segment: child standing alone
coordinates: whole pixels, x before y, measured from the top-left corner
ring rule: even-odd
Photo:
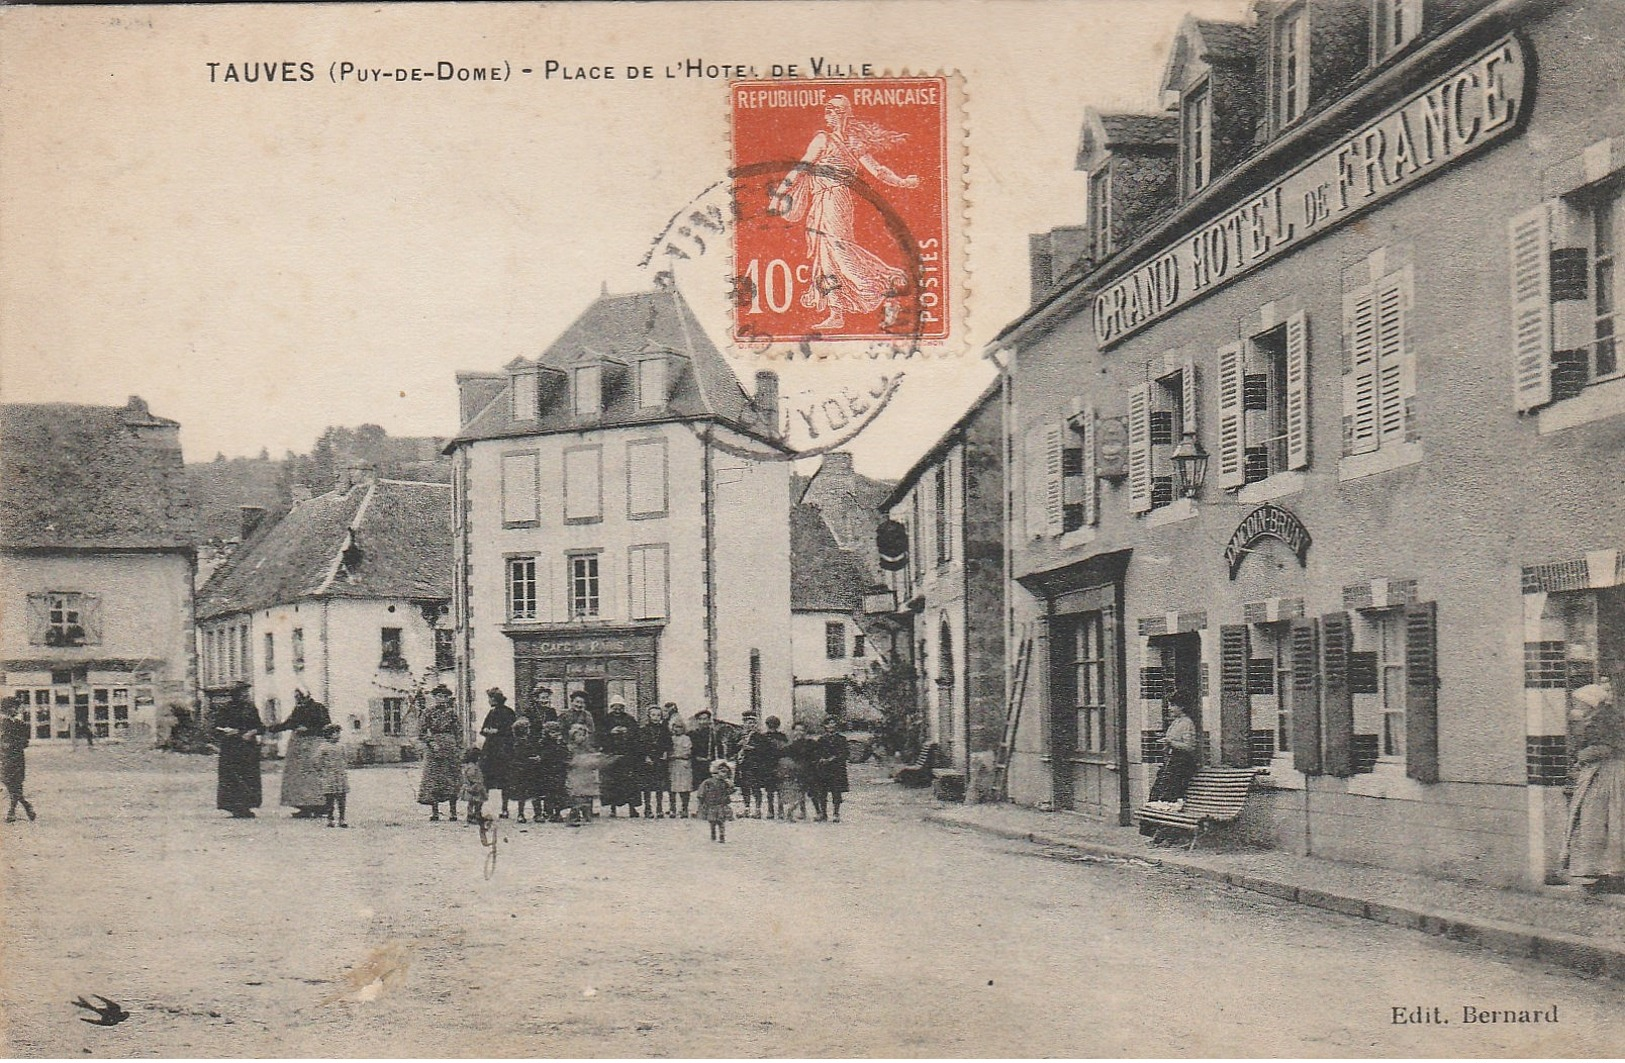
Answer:
[[[324,741],[316,753],[317,774],[321,782],[324,797],[329,829],[335,826],[334,816],[337,811],[337,826],[347,829],[346,814],[346,800],[348,789],[346,756],[340,742],[342,727],[337,724],[330,724],[321,731]]]
[[[477,747],[468,747],[463,754],[461,768],[461,795],[467,806],[467,816],[466,823],[470,825],[481,823],[483,819],[483,805],[487,798],[487,788],[481,763],[481,749]]]
[[[726,822],[734,817],[730,799],[734,790],[732,769],[725,760],[717,760],[710,765],[711,775],[700,785],[698,807],[700,815],[710,823],[711,840],[725,844]]]

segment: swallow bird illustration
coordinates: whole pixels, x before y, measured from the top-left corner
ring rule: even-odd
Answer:
[[[131,1015],[118,1003],[100,995],[92,994],[101,1006],[92,1005],[83,995],[72,1001],[74,1005],[97,1014],[97,1018],[81,1017],[81,1021],[96,1025],[112,1027],[120,1023]]]

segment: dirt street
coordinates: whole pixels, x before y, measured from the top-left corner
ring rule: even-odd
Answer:
[[[414,801],[415,767],[353,771],[350,831],[329,830],[267,805],[255,821],[231,821],[213,809],[213,759],[105,749],[32,753],[29,776],[41,821],[0,826],[5,882],[4,1012],[8,1053],[21,1056],[481,1056],[1526,1055],[1618,1054],[1625,997],[1619,985],[1200,882],[1144,866],[1059,859],[1028,846],[920,824],[927,797],[898,789],[870,767],[856,769],[847,822],[837,825],[736,821],[726,846],[711,844],[700,821],[600,821],[582,830],[503,822],[492,877],[474,827],[429,822]],[[1559,1010],[1557,1026],[1462,1025],[1462,1006]],[[133,1014],[114,1028],[87,1025],[68,1001],[86,992],[112,997]],[[1451,1026],[1393,1025],[1393,1008],[1437,1007]],[[278,777],[267,769],[266,794],[274,802]]]

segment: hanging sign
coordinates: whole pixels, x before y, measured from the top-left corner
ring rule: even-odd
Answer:
[[[1271,503],[1265,503],[1250,512],[1235,529],[1224,550],[1230,580],[1235,580],[1241,564],[1253,545],[1265,538],[1277,539],[1287,545],[1293,552],[1301,565],[1306,564],[1306,555],[1311,544],[1311,536],[1299,518],[1289,510]]]
[[[1302,241],[1337,226],[1361,210],[1461,160],[1513,130],[1526,107],[1526,56],[1519,38],[1508,36],[1335,144],[1288,175],[1120,278],[1097,295],[1092,309],[1096,341],[1105,348],[1221,284],[1277,256]]]

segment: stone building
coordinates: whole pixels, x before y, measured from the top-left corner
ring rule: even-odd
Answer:
[[[153,742],[171,706],[191,707],[195,695],[192,657],[194,537],[177,422],[152,414],[144,401],[133,396],[123,408],[64,404],[6,404],[0,411],[0,687],[22,699],[35,742],[68,741],[76,716],[89,718],[93,738]]]
[[[901,479],[881,506],[882,513],[906,531],[907,563],[889,574],[896,609],[889,619],[902,631],[896,643],[913,665],[927,740],[938,744],[941,763],[963,773],[975,793],[987,777],[1003,733],[1006,702],[1006,579],[1003,544],[1006,515],[1004,390],[1001,381],[988,388]]]
[[[600,297],[537,358],[516,358],[500,373],[459,373],[463,424],[448,446],[454,465],[456,570],[453,604],[458,632],[459,691],[471,711],[484,705],[483,690],[497,686],[526,706],[545,685],[559,707],[580,690],[595,713],[617,695],[639,714],[651,703],[676,702],[685,716],[703,707],[734,721],[749,707],[787,719],[791,716],[789,453],[778,437],[778,380],[770,371],[757,372],[754,394],[747,394],[674,287]]]
[[[330,492],[297,503],[281,520],[245,524],[245,541],[214,574],[198,595],[200,673],[204,692],[211,702],[227,695],[235,684],[248,682],[254,703],[268,722],[280,721],[292,711],[296,690],[326,704],[333,721],[345,727],[344,741],[373,760],[396,760],[414,744],[420,696],[442,681],[450,685],[456,667],[450,614],[452,492],[449,484],[375,479],[359,468]]]
[[[791,508],[791,641],[793,653],[794,718],[816,729],[824,716],[872,718],[878,714],[869,704],[859,704],[859,687],[884,648],[875,645],[865,625],[862,608],[865,592],[873,581],[861,554],[841,547],[818,506],[802,503]]]
[[[1091,194],[1084,212],[1098,237],[1090,262],[999,337],[1011,360],[1011,434],[1019,481],[1008,534],[1014,593],[1013,643],[1030,630],[1040,651],[1010,780],[1014,798],[1124,823],[1146,795],[1169,687],[1195,690],[1207,761],[1256,766],[1264,774],[1243,825],[1255,838],[1298,852],[1504,884],[1542,882],[1556,874],[1568,767],[1564,715],[1570,688],[1604,674],[1625,685],[1624,382],[1615,344],[1625,151],[1617,86],[1596,73],[1615,62],[1614,13],[1589,3],[1462,0],[1307,0],[1257,4],[1246,23],[1185,22],[1160,75],[1169,115],[1146,116],[1146,128],[1177,130],[1165,192],[1130,197],[1117,175],[1127,158],[1090,117],[1082,140]]]

